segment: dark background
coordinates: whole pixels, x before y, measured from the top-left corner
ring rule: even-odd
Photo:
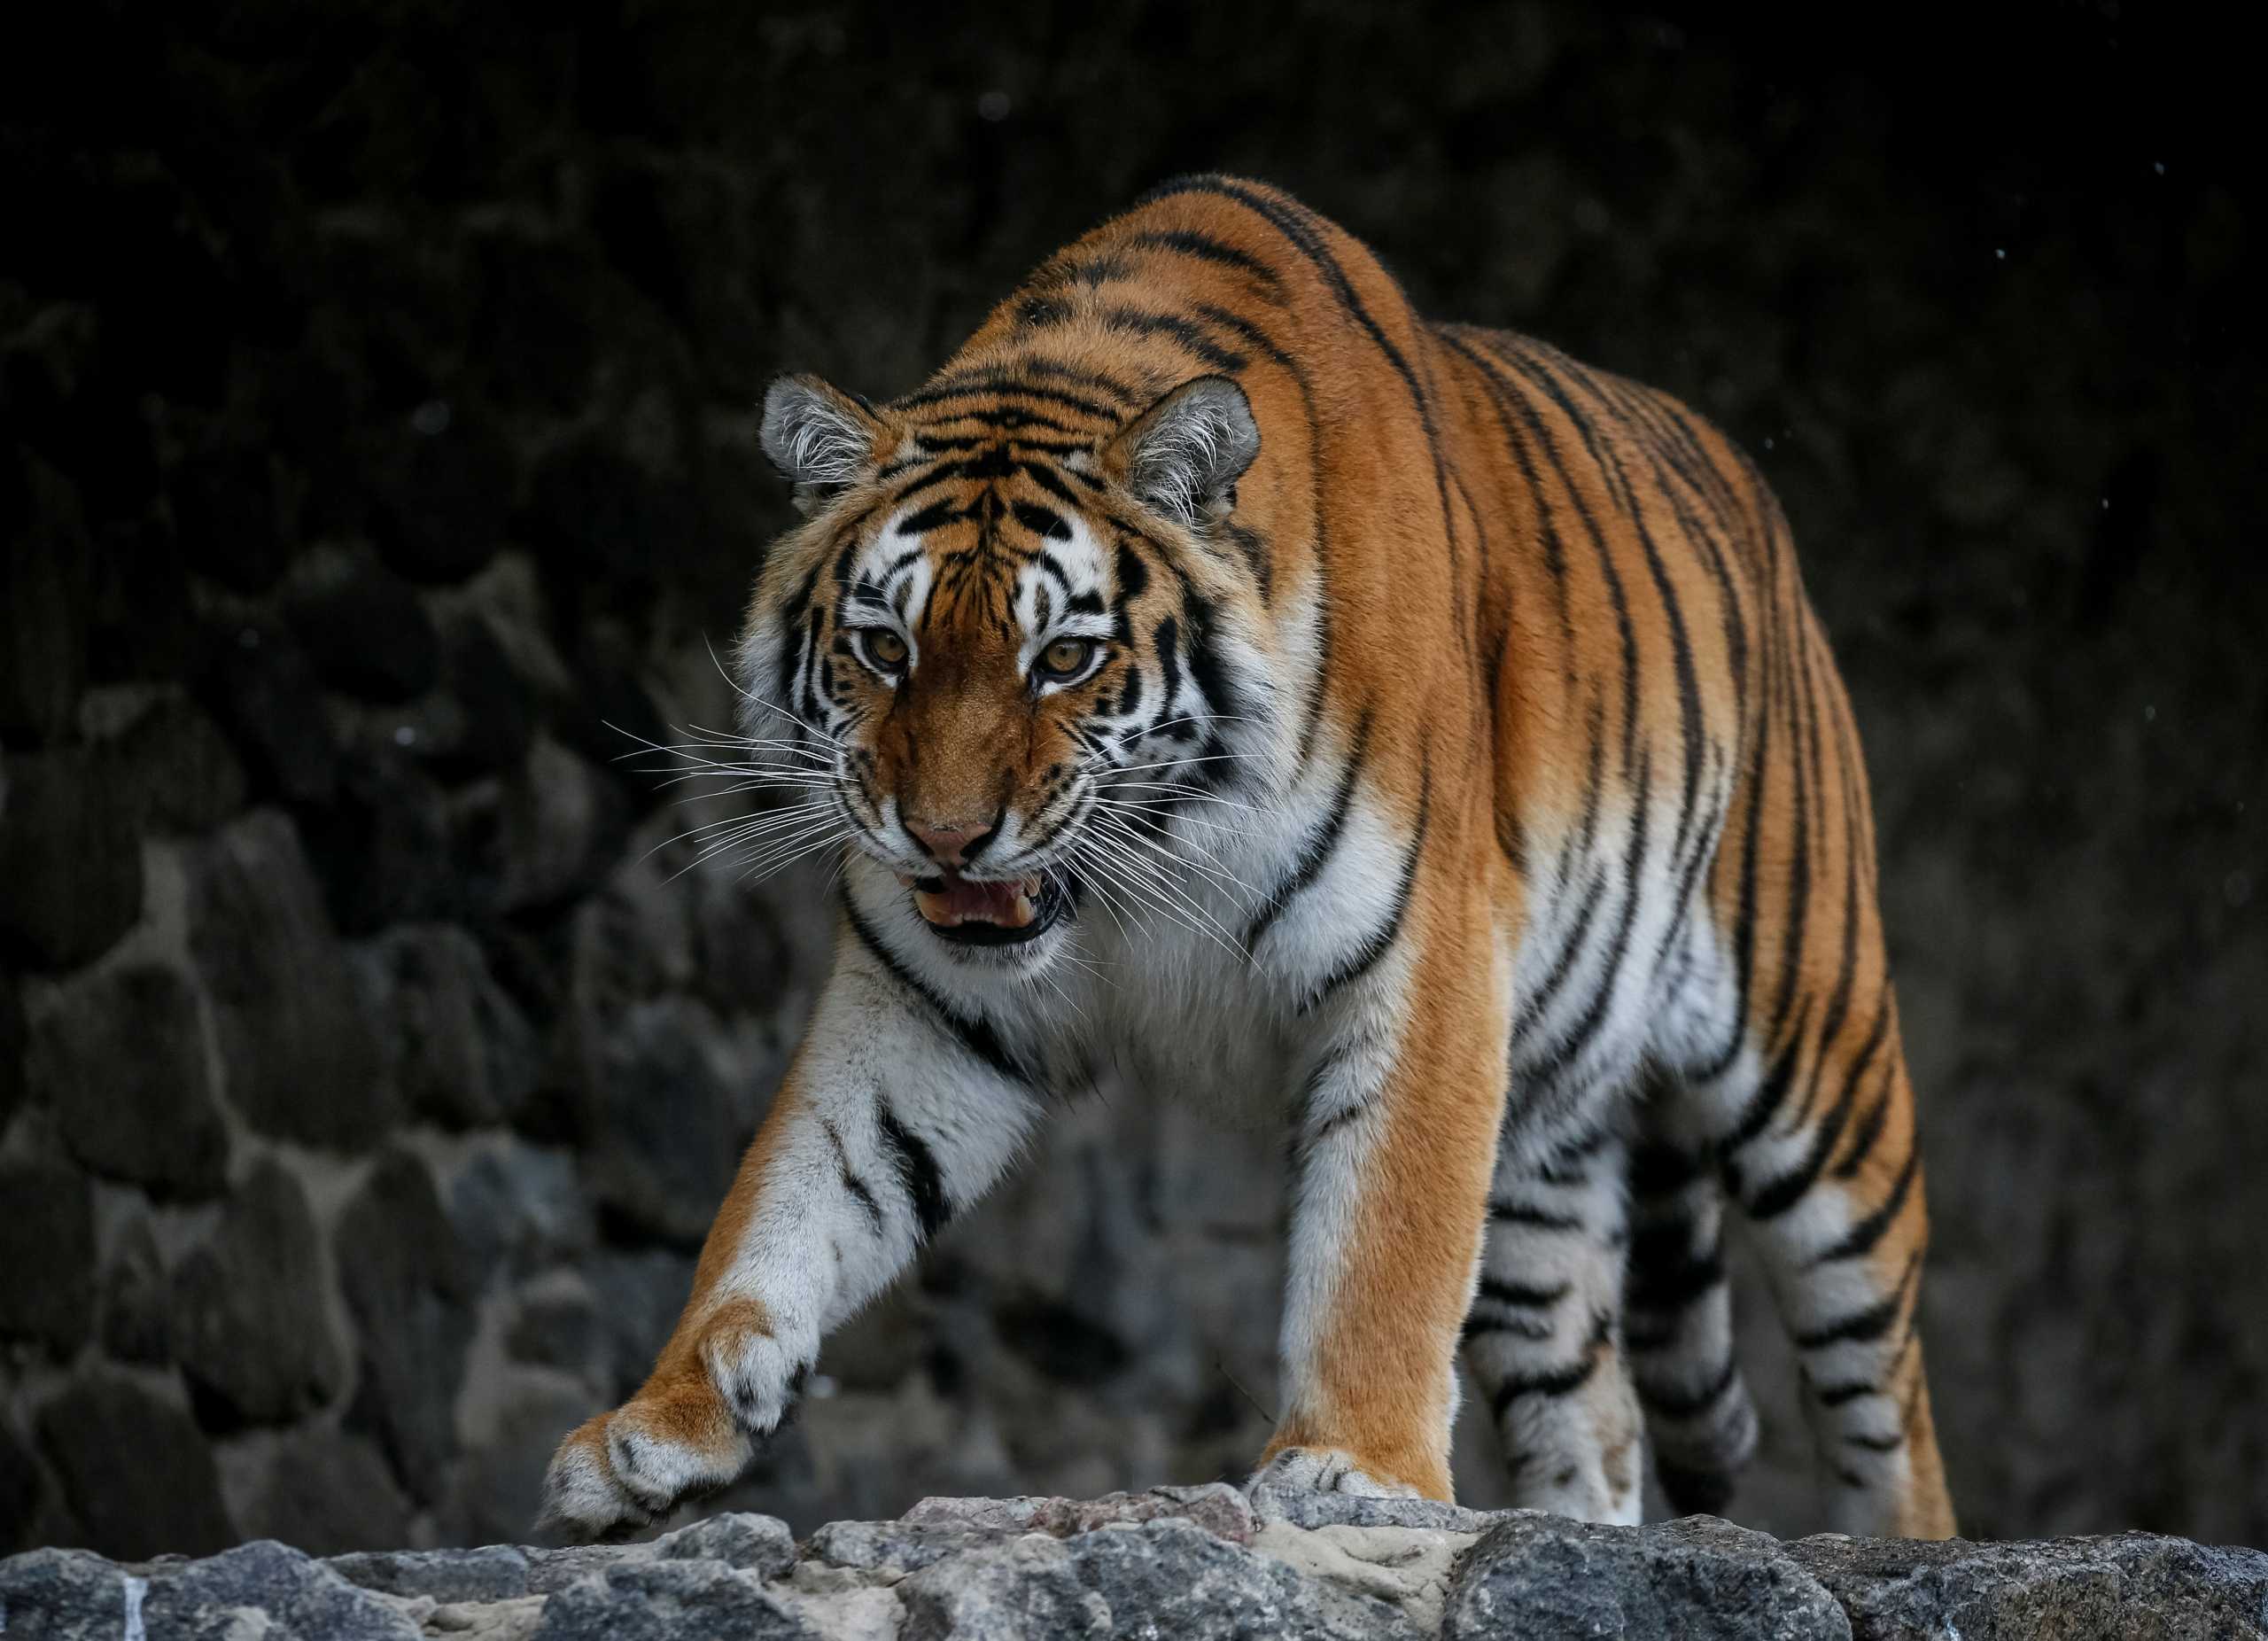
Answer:
[[[2137,1527],[2268,1543],[2267,730],[2260,225],[2247,66],[2226,41],[2166,10],[2067,5],[1851,12],[1834,35],[1580,6],[1023,8],[948,33],[923,9],[219,4],[50,7],[0,68],[0,1548],[57,1540],[133,1555],[276,1534],[314,1548],[522,1536],[555,1436],[633,1386],[676,1310],[698,1238],[824,971],[815,887],[678,870],[687,820],[611,730],[727,721],[716,668],[760,543],[788,515],[754,448],[754,406],[772,372],[804,366],[874,395],[911,389],[1026,267],[1163,175],[1219,166],[1278,180],[1373,244],[1433,312],[1523,328],[1682,394],[1748,444],[1785,498],[1866,732],[1938,1232],[1923,1297],[1940,1427],[1964,1526],[1979,1536]],[[1282,1204],[1272,1142],[1214,1137],[1138,1089],[1063,1121],[1025,1172],[827,1352],[808,1409],[739,1499],[796,1521],[896,1512],[928,1490],[1092,1491],[1237,1473],[1266,1435]],[[1767,1450],[1736,1513],[1786,1531],[1814,1526],[1784,1363],[1747,1302]],[[1466,1497],[1503,1497],[1472,1419],[1458,1436]]]

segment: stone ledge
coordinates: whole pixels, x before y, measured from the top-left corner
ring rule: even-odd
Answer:
[[[2268,1554],[2140,1534],[2027,1543],[1935,1544],[1822,1536],[1786,1543],[1705,1516],[1642,1528],[1592,1527],[1528,1512],[1480,1513],[1417,1501],[1243,1493],[1217,1483],[1078,1501],[1049,1498],[925,1499],[897,1521],[830,1523],[797,1545],[783,1523],[760,1515],[718,1515],[645,1544],[568,1549],[516,1547],[359,1553],[320,1561],[268,1540],[203,1559],[119,1564],[82,1551],[44,1549],[0,1561],[0,1636],[55,1641],[255,1632],[272,1641],[561,1641],[792,1637],[813,1641],[935,1641],[938,1637],[1719,1637],[1907,1641],[1911,1637],[2268,1637]]]

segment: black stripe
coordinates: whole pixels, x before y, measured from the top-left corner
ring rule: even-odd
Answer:
[[[1866,1396],[1882,1394],[1878,1387],[1870,1381],[1852,1381],[1814,1388],[1810,1394],[1819,1404],[1825,1407],[1839,1406]]]
[[[1194,323],[1178,315],[1155,313],[1122,306],[1106,308],[1091,316],[1107,329],[1144,338],[1166,337],[1212,369],[1227,374],[1240,373],[1250,362],[1246,354],[1220,346]]]
[[[1415,881],[1430,826],[1430,750],[1421,753],[1421,791],[1416,826],[1404,860],[1390,917],[1343,965],[1310,990],[1297,1006],[1297,1013],[1307,1014],[1335,992],[1365,974],[1379,961],[1398,938],[1411,902]]]
[[[1869,1342],[1884,1337],[1898,1323],[1909,1291],[1919,1273],[1920,1255],[1910,1256],[1905,1272],[1895,1288],[1879,1303],[1822,1327],[1796,1334],[1793,1341],[1799,1349],[1810,1350],[1848,1342]]]
[[[1354,788],[1365,757],[1373,719],[1372,708],[1367,704],[1360,717],[1348,758],[1335,788],[1331,806],[1313,837],[1302,845],[1299,860],[1283,885],[1271,893],[1247,930],[1242,945],[1252,953],[1293,898],[1317,881],[1340,842],[1348,818]]]
[[[821,1127],[837,1161],[842,1185],[866,1212],[878,1235],[883,1231],[885,1223],[882,1209],[873,1192],[854,1169],[839,1131],[831,1120],[821,1118]]]
[[[1845,1444],[1867,1450],[1884,1453],[1894,1452],[1906,1444],[1906,1436],[1901,1433],[1887,1436],[1883,1436],[1852,1432],[1839,1438]]]
[[[1634,1241],[1628,1302],[1633,1310],[1682,1310],[1727,1280],[1721,1247],[1714,1242],[1699,1256],[1689,1253],[1691,1226],[1682,1222],[1639,1230]]]
[[[1484,1316],[1476,1312],[1468,1316],[1461,1330],[1461,1337],[1468,1342],[1491,1334],[1508,1334],[1531,1342],[1546,1343],[1553,1337],[1556,1330],[1549,1321],[1517,1315]]]
[[[951,1209],[936,1156],[927,1143],[898,1119],[885,1097],[876,1093],[876,1118],[879,1132],[890,1151],[897,1177],[913,1208],[922,1243],[931,1240],[950,1217]]]
[[[1165,251],[1236,268],[1256,277],[1273,289],[1281,283],[1276,271],[1251,254],[1210,235],[1190,229],[1148,230],[1130,236],[1124,243],[1139,248]]]
[[[1099,420],[1116,421],[1118,416],[1108,408],[1063,391],[1019,381],[1002,371],[990,371],[976,377],[951,378],[893,402],[891,408],[905,411],[959,399],[991,395],[1011,395],[1059,404]]]
[[[1565,1281],[1548,1286],[1535,1286],[1483,1275],[1478,1285],[1478,1296],[1510,1306],[1527,1308],[1549,1308],[1567,1295],[1572,1285]]]
[[[1004,1046],[990,1023],[980,1015],[973,1020],[960,1015],[909,970],[889,952],[845,896],[842,906],[850,929],[864,946],[891,976],[925,1002],[951,1036],[970,1053],[1006,1079],[1029,1090],[1033,1086],[1030,1076]]]
[[[1852,1225],[1845,1237],[1815,1258],[1814,1265],[1863,1256],[1872,1251],[1898,1217],[1919,1174],[1920,1155],[1917,1145],[1901,1170],[1891,1193],[1872,1213]]]
[[[1489,1204],[1489,1217],[1493,1222],[1556,1232],[1584,1232],[1588,1227],[1581,1216],[1498,1199]]]

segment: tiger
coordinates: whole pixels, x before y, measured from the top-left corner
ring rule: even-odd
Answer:
[[[1856,726],[1778,503],[1749,456],[1678,400],[1514,333],[1423,319],[1378,258],[1340,228],[1268,183],[1210,174],[1168,182],[1043,263],[919,390],[882,405],[799,374],[769,386],[758,436],[799,517],[763,554],[732,665],[740,755],[794,795],[768,822],[773,855],[839,860],[833,970],[698,1257],[687,1303],[641,1389],[564,1437],[545,1478],[546,1525],[582,1539],[631,1533],[738,1478],[797,1398],[827,1333],[871,1301],[1000,1177],[1053,1111],[1111,1074],[1284,1135],[1288,1224],[1277,1420],[1248,1487],[1449,1500],[1459,1350],[1506,1456],[1516,1504],[1599,1523],[1640,1521],[1648,1459],[1674,1512],[1722,1512],[1759,1433],[1734,1346],[1726,1235],[1753,1242],[1795,1355],[1829,1521],[1849,1533],[1940,1538],[1954,1531],[1915,1318],[1928,1231],[1915,1103],[1887,964],[1868,789]]]

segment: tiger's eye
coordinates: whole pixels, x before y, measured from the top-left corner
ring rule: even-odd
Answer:
[[[903,666],[908,658],[909,649],[904,639],[895,632],[880,628],[869,628],[864,634],[866,649],[870,658],[878,665],[887,670],[895,670]]]
[[[1085,639],[1059,639],[1047,646],[1041,655],[1041,671],[1059,677],[1075,674],[1086,665],[1094,648],[1093,641]]]

